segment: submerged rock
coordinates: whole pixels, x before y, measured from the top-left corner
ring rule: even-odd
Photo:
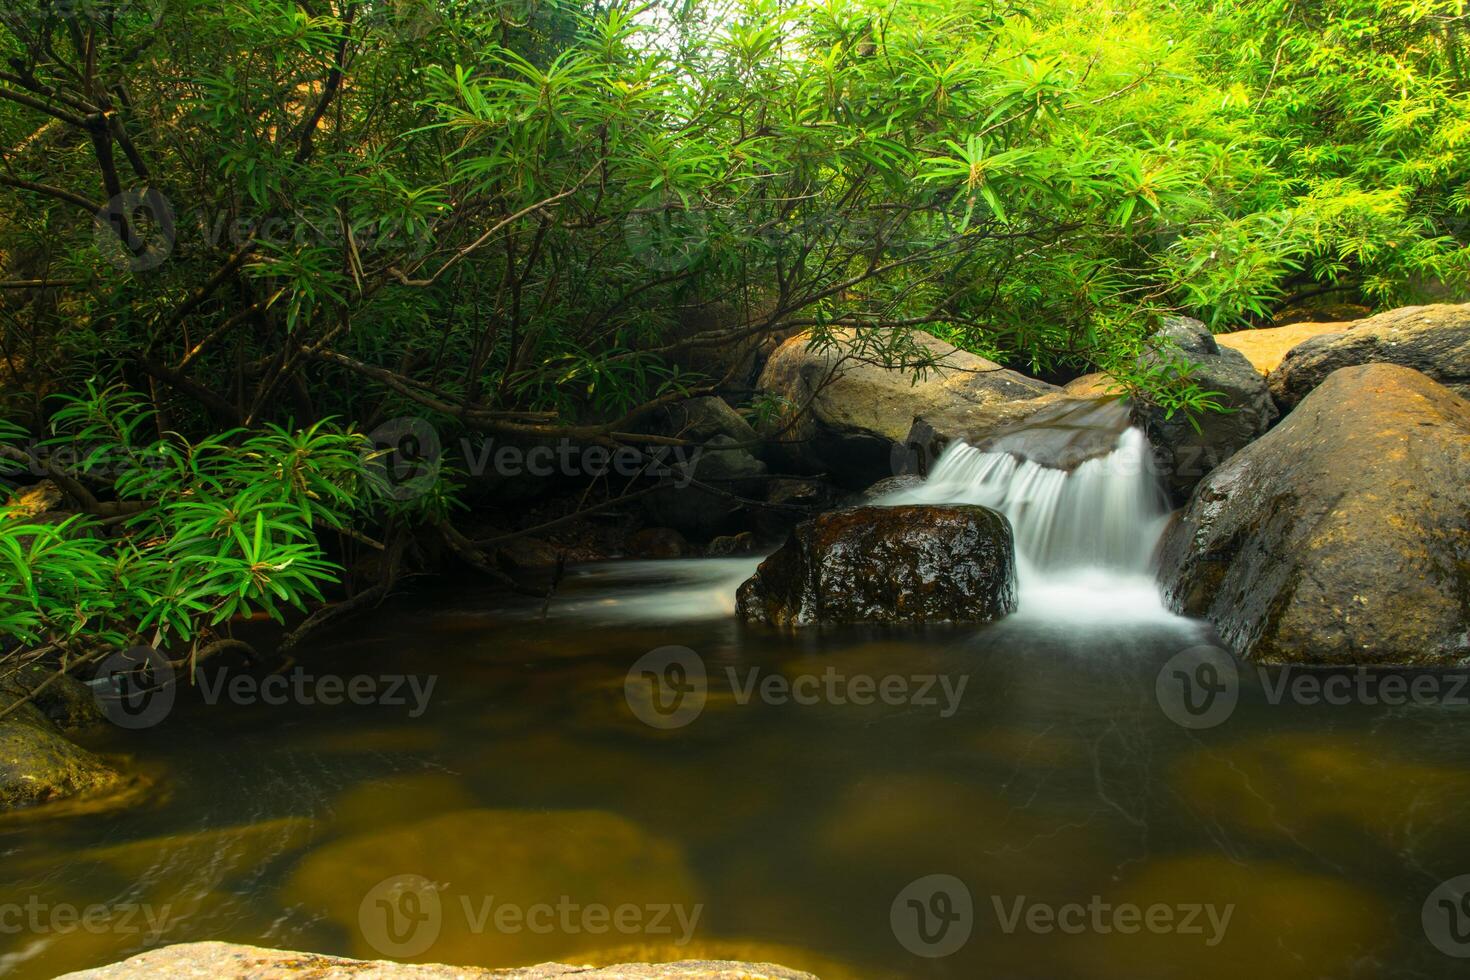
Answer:
[[[1451,866],[1464,837],[1462,815],[1470,806],[1470,775],[1453,759],[1441,762],[1426,758],[1421,744],[1395,746],[1384,731],[1273,732],[1226,744],[1204,747],[1174,762],[1171,785],[1193,821],[1313,855],[1329,856],[1333,863],[1371,870],[1391,862]],[[1400,675],[1406,691],[1416,675]]]
[[[1273,430],[1229,460],[1201,483],[1162,546],[1161,577],[1175,611],[1207,617],[1236,653],[1264,663],[1454,665],[1470,658],[1470,402],[1412,369],[1380,363],[1336,371]]]
[[[284,889],[285,902],[321,911],[351,937],[354,954],[369,957],[385,955],[387,922],[368,918],[379,899],[391,906],[393,880],[407,875],[437,892],[418,896],[439,906],[438,928],[427,945],[413,951],[391,950],[400,959],[482,965],[512,965],[559,959],[617,944],[641,935],[602,920],[596,931],[556,911],[559,905],[615,910],[623,906],[665,907],[656,938],[679,938],[684,930],[693,930],[703,910],[692,875],[677,844],[653,835],[623,816],[596,810],[534,811],[481,809],[450,812],[409,824],[337,840],[306,855]],[[520,909],[527,917],[517,928],[498,928],[493,915],[506,908]],[[551,906],[550,928],[529,928],[543,906]]]
[[[1397,974],[1383,959],[1396,951],[1393,910],[1373,893],[1333,877],[1307,872],[1285,863],[1243,860],[1232,855],[1201,853],[1162,858],[1135,866],[1098,896],[1107,906],[1097,913],[1102,925],[1070,936],[1058,928],[1044,935],[1053,956],[1060,952],[1072,966],[1068,974],[1108,980],[1235,980],[1241,976],[1289,980],[1386,976]],[[1091,913],[1091,895],[1078,891],[1072,898]]]
[[[218,942],[199,942],[175,945],[147,952],[110,966],[68,974],[59,980],[153,980],[158,977],[207,977],[217,980],[341,980],[372,977],[376,980],[465,980],[478,977],[497,980],[552,980],[574,977],[578,980],[656,980],[663,977],[684,980],[818,980],[815,976],[767,963],[691,960],[666,963],[626,963],[602,968],[554,963],[516,969],[495,970],[433,964],[415,965],[385,961],[368,961]]]
[[[987,622],[1013,611],[1016,605],[1014,547],[1011,525],[1002,514],[984,507],[969,505],[915,505],[892,507],[860,507],[828,513],[798,526],[785,544],[759,566],[754,576],[739,587],[736,609],[743,620],[785,627],[864,622]]]
[[[1157,346],[1148,359],[1167,362],[1174,347],[1196,368],[1191,378],[1202,390],[1214,392],[1227,412],[1200,412],[1193,421],[1182,409],[1171,414],[1161,406],[1140,406],[1135,413],[1154,448],[1155,459],[1166,487],[1176,503],[1182,503],[1202,478],[1266,431],[1279,416],[1264,379],[1241,352],[1220,346],[1207,327],[1196,319],[1175,317],[1167,319],[1155,338]]]
[[[1060,390],[959,349],[921,331],[911,336],[939,362],[918,379],[914,372],[846,358],[841,348],[822,351],[809,349],[810,334],[804,333],[789,339],[773,353],[760,378],[759,387],[783,397],[793,410],[810,404],[810,409],[786,429],[788,418],[779,419],[766,429],[787,465],[808,472],[827,472],[853,490],[893,473],[894,449],[902,446],[917,417],[967,409],[981,409],[1034,399]],[[851,334],[839,333],[840,340],[851,339]]]
[[[1470,304],[1409,307],[1388,311],[1353,323],[1340,325],[1342,330],[1309,338],[1290,350],[1270,377],[1271,392],[1283,411],[1289,411],[1339,368],[1372,363],[1391,363],[1414,369],[1470,398]]]

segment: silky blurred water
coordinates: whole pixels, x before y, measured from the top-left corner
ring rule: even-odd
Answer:
[[[369,957],[382,957],[358,917],[368,890],[390,875],[426,874],[457,900],[462,893],[556,899],[700,904],[693,941],[678,947],[664,934],[468,933],[451,925],[419,958],[505,967],[530,960],[727,955],[776,960],[829,977],[1433,977],[1462,975],[1424,936],[1420,913],[1433,886],[1470,868],[1463,823],[1470,814],[1469,729],[1465,708],[1270,704],[1269,689],[1247,670],[1234,713],[1219,727],[1194,732],[1176,725],[1158,703],[1157,678],[1168,659],[1209,636],[1187,620],[1103,618],[1093,626],[1023,614],[986,628],[826,630],[793,635],[744,628],[697,597],[725,591],[735,563],[685,561],[576,568],[548,608],[469,589],[397,602],[304,656],[312,672],[378,676],[406,672],[438,678],[427,712],[413,720],[404,706],[209,705],[189,695],[161,727],[103,735],[93,747],[151,760],[159,780],[150,804],[122,812],[0,822],[0,903],[170,906],[160,942],[217,939]],[[1015,903],[1085,904],[1096,896],[1113,903],[1236,906],[1222,942],[1194,935],[1002,928]],[[889,918],[895,898],[914,880],[937,873],[963,881],[975,907],[969,941],[948,957],[928,959],[907,949]],[[650,728],[628,705],[625,681],[639,657],[670,644],[696,652],[706,671],[704,711],[682,729]],[[144,935],[20,930],[0,933],[0,971],[29,979],[108,962],[146,947]],[[737,697],[756,677],[914,678],[910,702],[863,704],[823,693],[810,703]],[[957,705],[918,703],[923,677],[965,683]]]

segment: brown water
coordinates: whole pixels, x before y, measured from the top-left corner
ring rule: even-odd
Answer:
[[[1161,710],[1156,684],[1162,664],[1207,635],[1186,621],[1059,622],[1027,616],[984,629],[822,631],[794,637],[742,628],[723,610],[739,566],[676,562],[580,569],[549,609],[471,590],[396,603],[305,655],[313,673],[437,676],[427,710],[415,720],[404,706],[211,705],[187,696],[160,727],[105,735],[96,748],[150,759],[159,783],[149,805],[119,812],[0,822],[0,975],[31,979],[112,961],[158,943],[213,939],[377,958],[412,929],[385,936],[373,914],[422,910],[379,882],[409,874],[437,883],[438,935],[415,959],[501,967],[558,958],[581,962],[716,956],[775,960],[828,977],[1179,978],[1452,977],[1466,970],[1427,939],[1420,915],[1438,883],[1470,871],[1470,717],[1464,707],[1270,704],[1270,689],[1247,673],[1234,714],[1218,727],[1189,731]],[[726,670],[768,676],[935,677],[966,685],[951,713],[936,683],[937,703],[740,703]],[[697,651],[709,675],[704,710],[687,726],[664,730],[642,722],[624,692],[629,669],[648,652],[670,644]],[[925,957],[918,913],[960,915],[921,880],[936,874],[959,880],[974,906],[968,941],[944,958]],[[100,906],[98,928],[21,927],[2,910],[27,905],[46,908]],[[1166,909],[1177,927],[1137,928],[1097,906]],[[1232,911],[1221,936],[1203,907]],[[493,915],[506,905],[539,925]],[[1047,927],[1050,908],[1069,930]]]

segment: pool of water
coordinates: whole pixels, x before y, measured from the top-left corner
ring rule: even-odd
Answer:
[[[487,966],[712,957],[778,961],[826,977],[1189,978],[1463,977],[1465,963],[1441,950],[1458,942],[1455,892],[1434,894],[1442,882],[1470,872],[1470,716],[1451,677],[1430,675],[1442,697],[1385,706],[1360,693],[1337,705],[1280,693],[1277,676],[1243,670],[1227,716],[1192,721],[1169,700],[1172,677],[1201,678],[1188,652],[1211,639],[1206,627],[1160,613],[1118,614],[1097,583],[1067,582],[1048,603],[986,628],[821,630],[792,635],[742,627],[731,614],[734,587],[752,562],[612,563],[576,569],[549,606],[467,588],[399,601],[322,641],[301,659],[312,676],[371,677],[377,689],[411,674],[426,703],[401,683],[391,704],[262,704],[186,692],[165,723],[149,730],[99,734],[93,747],[142,758],[158,780],[147,804],[125,810],[0,821],[0,975],[36,979],[112,961],[157,944],[212,939],[350,955]]]

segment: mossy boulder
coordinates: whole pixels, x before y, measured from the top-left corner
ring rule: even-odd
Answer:
[[[41,712],[29,704],[0,719],[0,812],[32,806],[77,796],[119,790],[127,779],[99,756],[71,742],[56,730]]]
[[[988,508],[970,505],[911,505],[891,507],[857,507],[828,513],[798,525],[786,543],[759,566],[754,576],[740,586],[737,596],[737,613],[746,621],[785,627],[853,623],[988,622],[1012,612],[1016,605],[1014,545],[1011,526],[1003,515]]]
[[[1415,370],[1376,363],[1336,371],[1272,431],[1231,458],[1200,484],[1162,546],[1161,575],[1167,596],[1176,611],[1208,618],[1236,653],[1259,662],[1335,665],[1386,664],[1449,666],[1470,662],[1470,402]]]

